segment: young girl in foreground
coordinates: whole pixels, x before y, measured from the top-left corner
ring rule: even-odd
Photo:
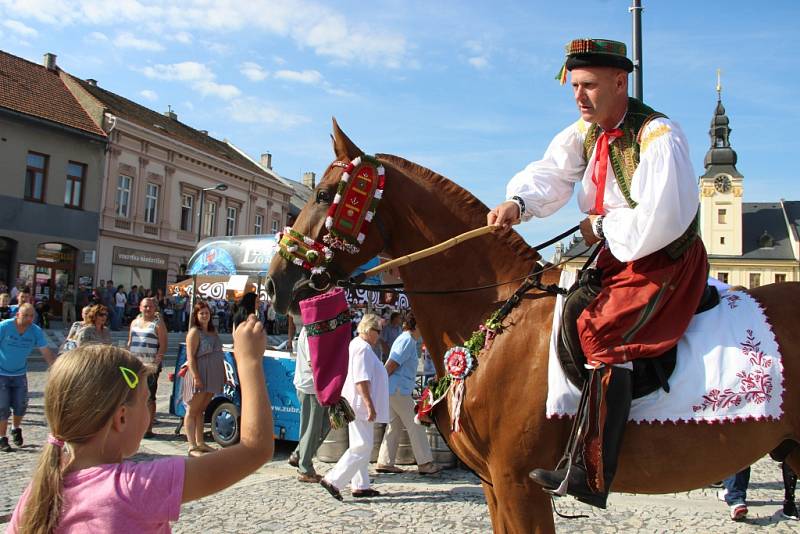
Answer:
[[[263,374],[262,357],[266,344],[262,324],[251,315],[235,333],[236,359],[242,392],[241,440],[239,444],[196,458],[171,457],[141,462],[122,462],[136,452],[149,422],[147,375],[149,369],[127,351],[112,346],[92,345],[77,348],[60,357],[52,367],[45,392],[45,411],[51,433],[45,445],[33,480],[22,496],[13,514],[7,532],[31,534],[82,532],[171,532],[169,522],[178,519],[181,504],[213,494],[235,483],[254,471],[271,458],[273,451],[273,423]]]

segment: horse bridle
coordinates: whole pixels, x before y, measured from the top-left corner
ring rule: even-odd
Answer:
[[[335,161],[328,167],[339,167],[344,169],[336,190],[337,194],[329,209],[319,242],[287,226],[278,237],[278,252],[285,260],[309,272],[309,278],[299,284],[295,289],[299,289],[306,286],[319,293],[329,290],[337,280],[344,280],[348,273],[341,273],[333,261],[336,249],[352,254],[360,252],[359,246],[365,238],[370,222],[374,221],[383,242],[383,249],[388,245],[388,237],[385,228],[377,214],[377,203],[382,197],[385,172],[382,164],[376,158],[369,156],[360,156],[349,162]],[[360,233],[355,240],[345,236],[335,235],[338,214],[336,209],[353,171],[363,166],[372,165],[376,170],[377,187],[368,198],[370,204],[360,222],[364,226],[364,233]]]

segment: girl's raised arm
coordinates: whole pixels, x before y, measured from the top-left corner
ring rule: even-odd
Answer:
[[[256,320],[255,315],[250,315],[245,322],[241,323],[234,334],[235,357],[242,394],[241,437],[239,444],[199,457],[187,458],[182,502],[189,502],[218,492],[236,483],[271,459],[274,449],[273,424],[271,408],[268,398],[262,360],[266,344],[266,338],[262,323]]]

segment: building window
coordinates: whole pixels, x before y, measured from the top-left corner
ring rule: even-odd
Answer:
[[[47,165],[49,156],[33,152],[28,152],[25,182],[25,199],[40,202],[44,202],[44,197],[47,169]]]
[[[121,174],[118,178],[118,183],[116,197],[116,212],[117,216],[127,218],[129,217],[130,209],[130,203],[132,182],[132,178]]]
[[[228,215],[225,219],[225,235],[236,235],[236,215],[237,209],[229,205],[228,210]]]
[[[273,234],[278,233],[278,220],[274,219],[272,221],[272,226],[271,230]]]
[[[213,201],[207,201],[207,206],[204,221],[204,226],[203,230],[205,235],[210,236],[214,235],[214,229],[216,226],[217,203]]]
[[[774,279],[775,283],[785,283],[787,278],[787,275],[783,273],[779,273],[775,274]]]
[[[157,220],[157,213],[159,194],[159,186],[151,183],[146,183],[145,210],[145,222],[151,224],[156,224]]]
[[[727,214],[727,210],[725,209],[718,209],[718,224],[726,224]]]
[[[717,279],[721,282],[725,283],[726,284],[728,283],[729,275],[727,272],[718,272],[717,275]]]
[[[760,273],[750,273],[749,276],[749,289],[752,289],[760,286],[761,284],[761,278]]]
[[[64,204],[68,207],[82,209],[82,203],[83,185],[85,181],[86,165],[74,162],[69,162],[67,169]]]
[[[193,205],[194,196],[190,194],[182,194],[181,219],[180,227],[182,231],[192,231]]]
[[[262,234],[263,230],[263,225],[264,219],[263,215],[259,214],[255,214],[255,221],[254,232],[257,236],[258,235]]]
[[[723,245],[725,244],[725,237],[723,236],[721,237],[720,238],[720,244]]]

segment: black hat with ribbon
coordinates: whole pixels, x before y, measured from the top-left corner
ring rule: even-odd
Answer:
[[[566,82],[566,72],[575,68],[590,67],[615,67],[630,73],[633,69],[633,63],[627,56],[626,45],[622,42],[604,39],[583,38],[570,41],[565,47],[566,57],[564,64],[556,77],[562,85]]]

